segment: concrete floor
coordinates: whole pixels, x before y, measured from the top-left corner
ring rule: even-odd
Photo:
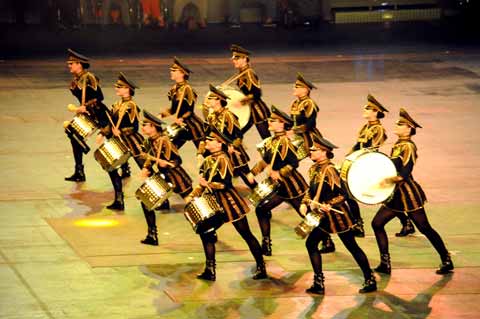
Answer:
[[[326,297],[313,297],[303,293],[313,279],[304,241],[297,238],[292,229],[301,221],[288,206],[282,206],[274,212],[272,235],[274,256],[266,258],[271,279],[257,282],[250,279],[255,264],[246,247],[230,224],[220,228],[217,249],[217,282],[210,284],[198,281],[194,275],[203,268],[203,255],[200,241],[183,217],[181,200],[174,196],[172,211],[158,214],[160,247],[146,247],[138,242],[146,234],[142,211],[133,194],[140,183],[133,161],[134,176],[126,182],[127,209],[123,215],[104,209],[113,196],[109,179],[89,153],[85,158],[87,182],[76,185],[62,180],[74,168],[70,145],[62,130],[62,121],[72,118],[65,105],[76,102],[67,90],[69,76],[63,58],[4,60],[0,63],[1,110],[0,145],[1,181],[0,194],[0,318],[479,318],[480,260],[478,211],[480,199],[479,141],[480,95],[480,50],[434,50],[391,52],[387,54],[356,55],[348,50],[327,54],[320,51],[308,55],[285,51],[254,57],[253,64],[261,78],[266,102],[286,109],[293,98],[291,93],[296,71],[300,71],[319,87],[311,94],[320,107],[317,125],[324,135],[338,145],[335,161],[340,162],[352,144],[363,121],[361,114],[367,93],[371,93],[391,111],[383,121],[389,138],[383,151],[388,152],[395,139],[392,130],[400,107],[405,107],[422,126],[415,137],[420,156],[414,174],[425,190],[429,199],[427,211],[431,223],[444,239],[456,265],[455,274],[443,278],[434,274],[440,258],[421,234],[402,239],[391,237],[393,272],[390,277],[377,276],[380,292],[364,295],[356,294],[362,282],[358,268],[336,238],[338,252],[324,257]],[[114,57],[93,56],[92,70],[101,78],[107,105],[115,101],[113,86],[118,71],[123,71],[141,86],[135,97],[141,107],[156,113],[168,105],[166,94],[171,84],[168,77],[169,58],[119,54]],[[194,71],[191,81],[202,101],[209,83],[218,84],[232,73],[228,52],[221,58],[217,51],[215,55],[179,55]],[[358,240],[374,267],[378,262],[378,253],[371,228],[367,226],[367,238]],[[181,151],[187,171],[196,179],[196,163],[188,160],[194,153],[193,145],[187,144]],[[252,130],[244,137],[253,161],[259,160],[254,145],[259,142],[258,134]],[[378,207],[363,206],[364,218],[368,224]],[[250,226],[259,239],[259,231],[255,216],[250,214]],[[82,222],[100,221],[104,227],[81,227]],[[390,236],[399,229],[398,221],[394,221],[387,226]],[[302,173],[308,169],[310,163],[307,159],[301,166]]]

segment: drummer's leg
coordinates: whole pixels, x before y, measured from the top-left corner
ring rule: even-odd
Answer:
[[[284,200],[280,196],[276,195],[266,204],[260,206],[256,208],[256,213],[261,231],[262,235],[262,248],[263,254],[267,256],[271,256],[272,251],[271,250],[271,236],[270,238],[271,226],[270,222],[272,215],[271,210],[281,204]]]
[[[250,250],[258,265],[263,264],[264,261],[261,248],[259,243],[251,231],[248,223],[247,216],[241,219],[233,222],[234,227],[248,245]]]
[[[112,184],[114,188],[115,194],[115,198],[112,204],[108,205],[106,209],[119,210],[123,211],[124,209],[124,202],[123,189],[122,180],[119,174],[117,169],[114,170],[108,173],[112,182]]]
[[[158,245],[158,239],[156,221],[156,217],[155,212],[147,209],[145,205],[141,203],[148,229],[148,231],[147,235],[145,239],[141,240],[141,243],[151,245]]]
[[[372,221],[372,227],[374,231],[377,243],[379,249],[381,262],[380,265],[375,268],[375,271],[390,274],[391,270],[391,267],[388,243],[388,238],[385,229],[385,225],[394,218],[396,217],[396,213],[392,211],[384,206],[382,206],[378,211],[374,217]]]
[[[72,147],[73,155],[75,163],[75,169],[73,175],[69,176],[70,177],[65,177],[65,180],[68,181],[82,182],[86,180],[85,173],[84,175],[83,156],[83,152],[82,148],[78,143],[78,142],[73,139],[70,139]]]
[[[197,278],[206,280],[215,281],[216,279],[216,274],[215,253],[216,253],[215,249],[215,245],[217,238],[216,232],[210,232],[206,233],[200,234],[206,260],[204,272],[198,275],[197,274]]]

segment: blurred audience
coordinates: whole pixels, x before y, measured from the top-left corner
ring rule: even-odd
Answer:
[[[156,26],[162,28],[166,27],[166,20],[163,14],[162,5],[159,0],[141,0],[143,11],[143,24],[146,26]]]
[[[242,6],[252,6],[257,4],[261,4],[264,8],[264,19],[263,26],[268,27],[274,27],[276,26],[274,22],[276,14],[276,0],[228,0],[229,14],[229,23],[231,28],[236,28],[240,27],[240,10]]]

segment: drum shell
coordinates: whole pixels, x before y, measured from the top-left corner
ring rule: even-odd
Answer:
[[[322,215],[316,212],[308,212],[303,221],[298,225],[296,226],[295,231],[297,235],[304,239],[305,238],[309,236],[309,235],[313,230],[314,229],[319,226],[321,221]]]
[[[69,125],[69,128],[71,131],[84,139],[86,139],[95,133],[95,132],[98,128],[94,121],[87,116],[88,115],[81,114],[77,114],[72,120]]]
[[[278,188],[279,184],[275,182],[269,177],[258,184],[252,191],[248,196],[249,201],[251,202],[254,207],[260,207],[264,205],[270,201],[277,193]]]
[[[171,184],[167,183],[163,177],[159,174],[156,174],[146,179],[144,183],[138,188],[135,194],[136,198],[140,200],[144,204],[148,210],[153,210],[160,206],[164,202],[169,198],[173,191]]]
[[[191,225],[194,231],[199,234],[214,231],[220,227],[224,222],[223,215],[222,217],[223,211],[213,194],[205,194],[200,197],[196,197],[191,200],[185,207],[184,215]]]
[[[103,169],[109,172],[114,170],[118,168],[123,164],[127,162],[129,157],[130,157],[130,153],[128,149],[119,138],[113,137],[104,142],[94,153],[94,157],[97,162],[101,165]]]

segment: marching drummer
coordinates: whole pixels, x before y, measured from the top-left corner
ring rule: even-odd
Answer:
[[[74,76],[69,88],[72,94],[77,98],[80,106],[74,110],[78,114],[85,114],[94,121],[98,128],[102,128],[108,125],[108,119],[105,112],[109,111],[103,102],[104,97],[99,83],[99,79],[92,73],[88,71],[90,63],[88,58],[68,48],[67,63],[70,73]],[[83,152],[87,153],[89,149],[84,140],[76,138],[70,135],[71,142],[75,164],[75,168],[74,172],[71,176],[65,177],[65,181],[84,182],[86,179],[84,171],[83,158]]]
[[[372,220],[372,224],[380,254],[380,265],[374,271],[387,274],[391,274],[391,267],[390,256],[388,248],[388,238],[384,227],[391,220],[401,214],[407,214],[422,234],[426,236],[439,255],[442,263],[436,273],[439,274],[447,274],[453,270],[454,266],[449,253],[441,237],[432,227],[429,223],[424,207],[426,200],[426,196],[422,188],[413,178],[412,173],[415,164],[418,157],[417,152],[417,148],[411,137],[416,134],[416,129],[421,127],[407,112],[405,109],[401,108],[394,132],[399,137],[392,148],[390,156],[397,170],[397,175],[386,179],[385,183],[393,183],[396,185],[393,195],[378,211]]]
[[[341,185],[340,177],[334,165],[330,160],[334,157],[333,149],[338,148],[327,140],[317,135],[313,135],[312,145],[310,148],[310,157],[314,163],[309,170],[310,186],[308,191],[303,198],[301,208],[302,214],[306,214],[309,207],[312,213],[320,215],[320,223],[309,235],[306,241],[306,245],[314,273],[313,285],[305,291],[314,294],[324,294],[324,275],[322,271],[322,259],[321,254],[318,250],[318,244],[324,237],[332,233],[337,233],[344,245],[352,255],[362,271],[365,279],[363,286],[359,291],[361,293],[371,292],[377,290],[376,281],[365,254],[356,242],[353,231],[354,221],[350,213],[349,208],[346,202],[346,197]]]
[[[163,174],[165,181],[173,185],[173,191],[184,198],[192,191],[192,181],[190,177],[181,165],[182,161],[177,148],[164,133],[163,126],[165,123],[148,111],[143,110],[142,132],[146,137],[143,143],[143,152],[142,156],[145,160],[141,173],[142,178],[147,178],[155,173],[154,166],[159,174]],[[140,243],[151,245],[158,245],[158,240],[155,211],[147,209],[146,205],[142,202],[141,204],[148,228],[147,236]],[[169,209],[169,204],[168,199],[159,207],[162,209]]]
[[[294,85],[293,94],[296,98],[290,105],[290,115],[293,122],[293,126],[290,132],[300,136],[304,139],[304,146],[307,150],[311,146],[312,136],[314,134],[322,136],[316,126],[316,120],[319,109],[317,105],[310,96],[311,89],[317,89],[314,84],[304,78],[304,77],[301,73],[297,73],[297,77]]]
[[[256,185],[256,183],[251,184],[246,176],[250,171],[248,164],[249,159],[242,142],[243,136],[237,116],[226,107],[228,97],[224,92],[210,84],[210,90],[207,96],[206,101],[209,107],[212,112],[207,117],[207,121],[206,133],[208,133],[211,127],[214,127],[234,143],[228,146],[228,154],[233,167],[234,176],[240,176],[246,185],[253,189]],[[203,152],[205,142],[203,140],[198,152]]]
[[[120,139],[128,148],[138,166],[143,168],[143,159],[141,158],[143,138],[139,131],[139,109],[133,98],[135,91],[139,87],[131,80],[127,79],[124,73],[120,72],[117,80],[114,85],[117,96],[122,98],[112,105],[111,116],[109,119],[110,125],[106,127],[104,134],[109,139],[115,137]],[[108,209],[124,211],[124,199],[122,181],[117,168],[108,173],[113,185],[115,193],[115,198],[112,204],[107,206]]]
[[[237,231],[242,237],[247,244],[256,262],[256,270],[252,279],[266,279],[267,275],[264,261],[260,245],[258,241],[251,232],[246,215],[249,211],[248,205],[232,184],[233,171],[233,167],[226,152],[228,152],[228,145],[234,143],[228,137],[220,132],[213,126],[207,138],[205,147],[209,151],[210,155],[205,158],[200,168],[199,185],[195,187],[185,200],[189,203],[194,197],[200,197],[205,192],[213,194],[224,211],[222,214],[225,223],[231,222]],[[217,236],[215,231],[205,232],[200,234],[206,259],[205,271],[196,277],[205,280],[216,281],[215,244],[217,240]]]
[[[250,118],[247,124],[242,129],[243,133],[247,132],[254,124],[262,139],[270,137],[270,133],[268,129],[268,119],[270,115],[270,111],[267,105],[262,99],[262,93],[258,77],[253,69],[250,65],[250,58],[251,52],[238,45],[233,44],[230,48],[232,55],[231,59],[234,67],[239,73],[225,82],[227,85],[236,80],[236,83],[238,87],[246,97],[243,102],[248,104],[250,108]]]
[[[191,140],[198,149],[199,144],[204,138],[203,127],[201,119],[194,113],[194,108],[197,98],[197,94],[193,89],[189,83],[188,80],[192,71],[184,64],[178,58],[174,57],[172,66],[170,68],[170,77],[175,83],[168,93],[168,98],[171,102],[171,106],[159,114],[162,118],[174,115],[174,122],[177,126],[185,128],[185,130],[179,130],[177,135],[172,139],[178,150],[184,145],[187,140]]]
[[[308,187],[306,182],[300,173],[296,169],[299,165],[295,148],[286,134],[286,129],[290,129],[292,125],[292,121],[289,115],[272,105],[271,115],[268,122],[269,128],[273,135],[265,144],[265,150],[262,156],[262,160],[255,165],[247,176],[252,184],[255,180],[253,177],[266,170],[271,180],[278,185],[278,192],[266,203],[261,204],[256,207],[256,213],[262,234],[262,250],[264,255],[271,256],[272,253],[270,231],[271,210],[285,201],[293,207],[302,218],[303,216],[299,210],[302,199]]]

